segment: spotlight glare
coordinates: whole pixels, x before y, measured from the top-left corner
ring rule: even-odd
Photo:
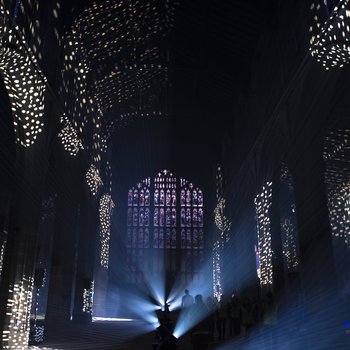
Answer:
[[[92,317],[92,321],[95,322],[130,322],[135,321],[134,319],[124,318],[119,318],[101,317]]]

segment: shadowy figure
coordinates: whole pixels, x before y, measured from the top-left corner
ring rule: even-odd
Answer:
[[[214,317],[216,309],[216,305],[215,305],[213,300],[211,297],[207,297],[206,304],[206,306],[208,310],[209,316],[208,314],[207,321],[209,330],[212,335],[214,334]]]
[[[194,299],[192,295],[189,294],[189,290],[187,289],[184,290],[185,294],[182,298],[181,308],[185,311],[188,312],[191,307],[192,307],[194,303]]]
[[[195,302],[191,309],[190,313],[190,317],[191,321],[195,324],[190,333],[193,346],[193,350],[203,350],[207,349],[208,345],[212,340],[212,335],[209,329],[207,319],[209,310],[205,303],[203,302],[203,298],[201,294],[195,295]]]
[[[232,336],[236,336],[240,335],[241,329],[241,323],[242,315],[240,302],[238,297],[236,294],[232,294],[230,303],[229,304],[229,335]]]
[[[240,307],[242,315],[242,324],[244,328],[244,332],[246,337],[249,337],[252,329],[254,325],[254,310],[251,302],[249,298],[250,297],[245,297]]]
[[[263,323],[263,334],[264,338],[265,350],[277,349],[277,341],[276,343],[277,335],[277,322],[278,306],[274,299],[273,293],[268,292],[263,303],[262,311]]]
[[[229,308],[228,303],[226,303],[224,295],[221,295],[220,302],[219,300],[217,311],[217,328],[219,336],[219,339],[224,339],[226,334],[226,325],[228,317],[228,310]]]

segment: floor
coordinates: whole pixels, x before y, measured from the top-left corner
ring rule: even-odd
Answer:
[[[30,347],[31,350],[96,350],[100,349],[107,350],[152,350],[152,344],[155,340],[155,334],[148,325],[140,321],[134,321],[130,322],[97,322],[84,326],[72,325],[63,331],[64,335],[56,339],[51,339],[39,346],[35,347]],[[277,347],[266,347],[266,341],[262,333],[258,329],[248,337],[241,336],[235,339],[225,339],[220,341],[216,339],[208,345],[208,350],[268,350],[272,349],[285,350],[342,350],[350,349],[350,334],[331,339],[326,334],[323,341],[317,336],[318,340],[314,341],[307,346],[307,337],[303,334],[296,333],[280,334]],[[193,350],[190,336],[187,335],[179,338],[177,350]],[[63,332],[57,332],[59,335]],[[329,345],[321,345],[327,343]]]

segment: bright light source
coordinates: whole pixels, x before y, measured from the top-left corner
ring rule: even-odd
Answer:
[[[130,322],[135,321],[134,319],[124,318],[118,318],[100,317],[92,317],[92,321],[95,322]]]

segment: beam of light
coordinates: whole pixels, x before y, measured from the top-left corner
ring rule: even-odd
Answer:
[[[144,320],[144,321],[150,325],[152,329],[158,328],[159,323],[156,311],[159,310],[159,306],[154,304],[150,301],[145,298],[139,297],[141,296],[130,295],[125,302],[129,310],[140,319]]]
[[[207,298],[213,296],[213,291],[211,283],[205,283],[199,284],[198,281],[192,281],[185,286],[177,281],[174,286],[172,290],[168,299],[169,301],[173,300],[172,303],[170,301],[170,307],[172,304],[181,306],[182,297],[180,293],[184,291],[184,289],[188,289],[191,295],[195,298],[196,295],[202,295],[203,303],[204,303],[203,307],[199,307],[195,305],[188,311],[181,310],[180,314],[173,333],[176,338],[180,338],[182,336],[209,316],[209,310],[205,304]],[[212,261],[208,260],[201,269],[205,275],[212,275],[207,273],[212,271]]]
[[[172,312],[180,308],[181,308],[181,296],[179,295],[180,296],[173,298],[175,299],[169,299],[167,302],[169,306],[169,311]]]
[[[210,312],[208,308],[206,308],[205,304],[200,307],[196,305],[192,306],[188,312],[181,311],[179,318],[174,330],[173,335],[177,338],[179,338],[208,317]]]
[[[121,318],[103,317],[92,317],[92,322],[129,322],[136,321],[133,319],[125,318]]]
[[[159,304],[159,306],[164,307],[165,303],[165,272],[160,275],[156,276],[156,275],[151,273],[143,272],[145,282],[152,296]],[[142,270],[141,266],[139,270]]]

